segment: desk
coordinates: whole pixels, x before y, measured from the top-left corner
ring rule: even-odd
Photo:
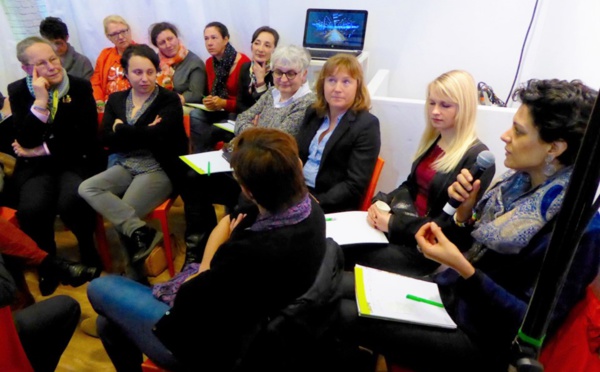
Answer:
[[[314,92],[314,85],[317,79],[319,74],[322,67],[326,61],[324,60],[316,60],[312,59],[309,66],[308,71],[308,79],[309,85]],[[357,58],[362,67],[365,80],[368,75],[368,68],[369,52],[363,51]]]

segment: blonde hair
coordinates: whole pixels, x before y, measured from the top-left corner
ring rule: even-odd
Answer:
[[[447,173],[455,169],[464,155],[472,146],[477,139],[475,127],[478,101],[477,89],[474,79],[468,72],[460,70],[452,70],[441,75],[429,84],[427,90],[427,100],[434,91],[449,98],[457,107],[454,126],[455,130],[455,136],[449,143],[442,156],[435,161],[432,165],[435,170],[443,173]],[[440,135],[439,131],[433,127],[427,101],[425,104],[426,126],[414,158],[417,159],[427,151]]]
[[[348,54],[336,54],[327,60],[321,70],[318,78],[316,82],[315,87],[317,97],[313,106],[316,110],[319,116],[324,116],[328,114],[329,106],[324,95],[324,89],[325,79],[329,76],[340,70],[346,71],[353,79],[357,80],[357,89],[355,99],[349,110],[357,112],[370,110],[371,102],[369,93],[366,86],[362,68],[356,57]]]
[[[108,33],[107,28],[110,23],[119,23],[124,25],[128,28],[130,28],[129,24],[126,22],[124,18],[118,15],[110,15],[106,17],[105,17],[103,21],[103,23],[105,35]]]

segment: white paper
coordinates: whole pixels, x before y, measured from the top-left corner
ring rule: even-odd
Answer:
[[[217,151],[212,151],[182,156],[179,157],[193,169],[200,174],[209,174],[224,172],[231,172],[232,170],[230,164],[223,156],[223,150],[215,150]],[[209,162],[210,164],[210,173],[209,170]]]
[[[367,211],[351,211],[347,212],[332,213],[326,215],[326,236],[332,238],[340,245],[363,243],[378,243],[387,244],[388,240],[384,233],[368,225],[367,220]]]
[[[214,123],[213,125],[218,127],[231,133],[235,133],[234,132],[235,123],[232,123],[229,121],[225,123]]]
[[[358,288],[360,284],[357,276],[357,305],[361,316],[371,317],[455,329],[456,325],[444,308],[430,304],[409,299],[406,295],[411,295],[441,304],[442,302],[437,284],[359,265],[355,265],[355,270],[362,270],[362,290]],[[361,299],[367,308],[361,309],[360,305]]]

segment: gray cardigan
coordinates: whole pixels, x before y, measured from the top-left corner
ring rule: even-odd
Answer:
[[[275,87],[271,87],[252,107],[237,116],[235,127],[235,135],[238,135],[248,128],[254,126],[253,121],[256,115],[260,115],[259,122],[260,127],[274,128],[282,130],[294,136],[298,133],[304,117],[307,108],[314,103],[316,97],[314,93],[310,92],[297,99],[287,106],[278,108],[274,107],[274,101],[272,92]]]
[[[174,91],[184,96],[186,103],[201,103],[206,90],[206,68],[204,62],[194,53],[189,51],[185,59],[180,63],[174,67],[175,71],[173,77]]]

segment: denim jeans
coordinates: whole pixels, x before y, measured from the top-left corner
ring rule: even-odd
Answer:
[[[151,292],[151,288],[121,276],[109,275],[93,280],[88,287],[88,297],[94,309],[99,315],[97,323],[98,331],[103,344],[117,371],[141,371],[142,353],[146,355],[157,364],[168,369],[177,369],[178,363],[172,354],[153,333],[152,329],[156,322],[169,310],[169,306],[155,298]]]

